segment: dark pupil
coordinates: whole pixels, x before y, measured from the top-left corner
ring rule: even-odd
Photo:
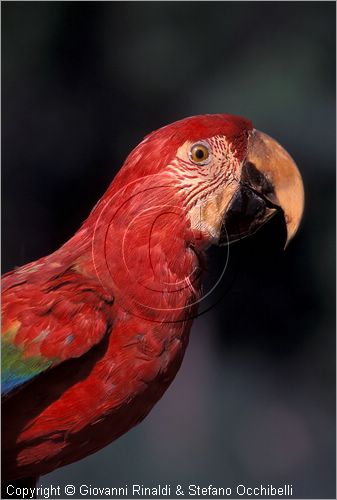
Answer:
[[[201,149],[197,149],[195,153],[196,158],[199,159],[203,159],[204,157],[204,151]]]

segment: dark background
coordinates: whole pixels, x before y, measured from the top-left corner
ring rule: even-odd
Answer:
[[[304,179],[307,206],[301,230],[287,250],[283,252],[283,228],[277,218],[252,238],[232,246],[225,281],[225,297],[218,305],[195,321],[187,354],[177,378],[151,414],[140,426],[97,454],[42,478],[42,483],[111,486],[139,483],[149,486],[161,483],[227,486],[292,483],[295,498],[335,498],[335,49],[335,3],[331,2],[237,2],[110,2],[2,2],[2,262],[4,271],[52,252],[74,233],[113,178],[129,151],[150,131],[179,118],[200,113],[233,113],[251,118],[255,126],[279,140],[297,161]],[[220,256],[213,250],[215,264]]]

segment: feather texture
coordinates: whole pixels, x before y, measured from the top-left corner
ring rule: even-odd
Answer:
[[[110,306],[113,302],[113,297],[107,297],[94,280],[87,279],[72,268],[67,269],[45,280],[43,263],[34,270],[31,266],[7,274],[3,281],[2,309],[4,321],[2,327],[2,393],[7,395],[36,376],[68,359],[81,356],[101,340],[111,326],[112,320]]]
[[[188,342],[192,319],[197,313],[206,244],[202,233],[193,229],[186,211],[186,200],[192,183],[180,181],[188,170],[177,172],[177,163],[171,168],[178,149],[188,141],[216,137],[214,144],[218,156],[216,188],[229,179],[244,157],[248,134],[253,127],[248,120],[227,115],[208,115],[182,120],[152,133],[143,140],[129,156],[120,172],[77,233],[57,251],[46,257],[8,273],[3,279],[2,377],[4,394],[2,415],[4,460],[3,473],[6,481],[38,476],[90,454],[114,440],[142,420],[160,398],[178,371]],[[211,181],[204,183],[201,196],[206,197],[205,188],[215,189]],[[205,170],[194,168],[193,175],[206,177]],[[194,190],[193,199],[198,196],[199,188]],[[220,145],[223,136],[226,146]]]

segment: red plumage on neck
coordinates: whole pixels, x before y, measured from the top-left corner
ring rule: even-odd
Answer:
[[[117,176],[77,233],[56,252],[7,275],[4,290],[8,292],[9,309],[17,308],[9,318],[13,323],[27,309],[32,316],[32,328],[27,334],[27,342],[55,342],[55,331],[46,331],[47,339],[39,338],[41,322],[53,318],[61,331],[58,338],[63,349],[62,341],[78,342],[89,349],[84,354],[66,361],[41,374],[6,401],[7,429],[5,433],[6,475],[9,479],[42,474],[92,453],[118,437],[142,420],[170,384],[180,366],[188,341],[192,318],[196,315],[202,263],[202,250],[192,246],[195,236],[185,215],[178,210],[181,202],[164,170],[173,158],[178,148],[187,141],[195,141],[218,135],[225,136],[240,161],[245,155],[248,134],[253,125],[247,120],[229,115],[204,115],[181,120],[151,133],[131,152]],[[77,305],[78,291],[68,294],[72,300],[65,301],[66,291],[79,280],[86,298]],[[91,298],[91,312],[79,315],[88,305],[88,293]],[[77,324],[69,331],[69,315]],[[95,332],[100,325],[97,315],[105,327]],[[60,304],[62,315],[54,314]]]

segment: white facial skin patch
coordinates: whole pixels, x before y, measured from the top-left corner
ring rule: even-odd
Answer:
[[[238,160],[230,144],[224,136],[215,136],[210,139],[184,143],[177,151],[176,156],[169,166],[167,171],[174,181],[178,190],[184,194],[184,205],[191,223],[192,229],[202,232],[205,238],[209,241],[209,246],[219,240],[223,214],[238,185],[239,173],[241,169],[241,164]],[[199,144],[203,149],[207,147],[208,155],[206,159],[201,158],[199,162],[192,159],[192,153]]]

